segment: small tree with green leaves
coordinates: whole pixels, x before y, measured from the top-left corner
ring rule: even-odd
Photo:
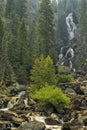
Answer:
[[[45,58],[42,54],[40,57],[36,59],[32,68],[31,73],[31,80],[33,83],[32,87],[30,88],[34,90],[42,88],[41,87],[42,85],[43,87],[45,83],[48,83],[50,85],[56,84],[56,80],[55,69],[53,63],[53,62],[50,56],[48,56]]]

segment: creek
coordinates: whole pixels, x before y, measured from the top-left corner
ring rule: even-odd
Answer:
[[[26,114],[23,116],[27,117],[28,120],[29,118],[29,122],[37,121],[40,122],[44,123],[44,124],[46,128],[45,130],[49,129],[52,130],[61,130],[61,125],[49,125],[45,123],[45,119],[47,118],[46,116],[42,116],[38,113],[40,112],[34,112],[32,111],[31,113],[34,113],[32,114],[31,114],[30,115],[30,110],[29,111],[28,113],[28,108],[30,109],[30,108],[29,104],[29,100],[31,101],[31,105],[32,104],[35,102],[31,99],[28,99],[28,97],[24,96],[27,94],[25,93],[27,92],[23,91],[21,92],[17,95],[12,97],[10,101],[8,102],[7,107],[8,108],[2,108],[1,107],[0,112],[5,113],[6,113],[5,115],[7,114],[8,115],[8,119],[5,120],[8,121],[7,123],[6,121],[7,125],[9,121],[9,118],[12,118],[13,121],[10,123],[10,126],[11,130],[13,130],[17,129],[16,125],[13,124],[15,124],[14,121],[14,115],[16,119],[17,117],[17,121],[20,122],[19,120],[21,120],[21,115],[18,115],[18,112],[16,115],[16,111],[19,111],[18,109],[21,109],[21,107],[23,105],[25,109],[23,109],[24,114]],[[4,123],[2,126],[2,130],[4,130],[5,126],[6,127]],[[19,104],[22,105],[18,108],[15,107],[20,105]],[[22,110],[20,110],[19,114],[20,113],[22,113]],[[20,125],[24,122],[22,121],[21,121]],[[21,101],[22,99],[22,103]]]

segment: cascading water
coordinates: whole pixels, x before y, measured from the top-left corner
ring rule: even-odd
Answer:
[[[37,120],[35,121],[43,122],[45,125],[46,129],[44,130],[49,130],[47,129],[52,130],[61,130],[62,126],[60,125],[61,126],[55,125],[47,125],[45,122],[46,117],[45,116],[33,115],[35,116],[31,116],[31,121]],[[64,123],[63,120],[61,124]],[[61,123],[61,120],[60,121]]]
[[[77,27],[76,26],[73,20],[73,13],[69,13],[67,17],[66,16],[66,21],[67,29],[69,37],[69,40],[72,40],[75,36],[75,32]]]
[[[18,105],[18,98],[20,97],[12,97],[12,98],[8,103],[7,107],[8,109],[13,108],[17,103]]]
[[[64,65],[65,61],[68,60],[69,64],[69,66],[72,70],[73,67],[72,60],[74,57],[74,51],[72,47],[70,45],[72,44],[67,43],[67,46],[65,46],[61,47],[61,48],[59,56],[59,60],[57,64],[55,65],[58,66],[58,64],[63,65]],[[66,21],[67,30],[68,34],[68,38],[70,42],[71,41],[75,38],[75,33],[77,28],[75,23],[74,22],[73,17],[73,13],[72,12],[68,14],[65,21]]]

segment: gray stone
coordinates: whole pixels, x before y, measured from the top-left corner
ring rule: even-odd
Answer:
[[[31,122],[23,122],[21,125],[18,129],[19,130],[45,130],[45,126],[44,123],[35,121]]]

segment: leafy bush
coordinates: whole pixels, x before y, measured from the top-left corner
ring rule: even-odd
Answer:
[[[56,78],[55,69],[53,63],[53,62],[50,56],[48,56],[45,58],[42,54],[40,57],[36,59],[32,68],[31,73],[31,80],[32,82],[31,89],[35,90],[40,89],[43,85],[44,87],[45,83],[47,83],[51,85],[56,84]]]
[[[73,76],[69,74],[68,75],[62,74],[58,74],[57,77],[57,83],[61,83],[74,82],[75,80]]]
[[[0,88],[0,96],[3,95],[4,95],[8,96],[10,92],[10,89],[4,85],[1,87]]]
[[[58,67],[58,73],[65,73],[70,72],[70,68],[62,65],[61,65],[59,66]]]
[[[46,83],[45,87],[43,87],[34,93],[32,96],[33,99],[37,99],[39,101],[40,105],[44,105],[45,106],[51,104],[56,108],[65,108],[63,107],[67,106],[71,104],[70,98],[65,95],[61,90],[61,89],[53,85],[51,86],[47,84]]]

